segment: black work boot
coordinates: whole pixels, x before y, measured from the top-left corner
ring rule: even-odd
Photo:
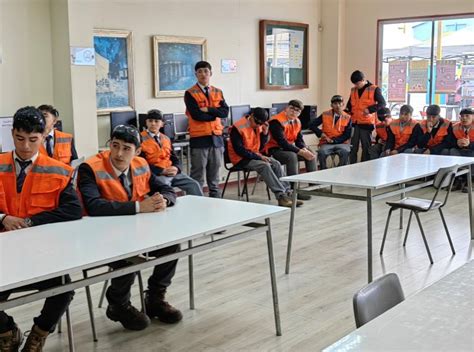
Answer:
[[[181,312],[177,309],[172,306],[164,300],[166,291],[164,289],[163,291],[153,292],[147,291],[145,298],[146,311],[147,315],[151,318],[157,318],[161,321],[165,323],[172,324],[179,322],[183,317]]]
[[[21,351],[24,352],[39,352],[43,351],[43,349],[46,339],[49,334],[49,331],[45,331],[41,330],[38,326],[34,325],[33,326]]]
[[[113,321],[117,321],[121,323],[125,329],[138,331],[144,329],[150,325],[150,320],[147,315],[142,312],[138,311],[129,301],[124,305],[115,305],[109,304],[106,311],[106,315],[109,319]]]
[[[4,333],[0,333],[0,352],[16,352],[18,351],[23,339],[23,336],[20,330],[17,326],[16,324],[15,324],[12,330],[10,330]]]

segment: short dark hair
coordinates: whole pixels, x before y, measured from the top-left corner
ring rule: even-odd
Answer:
[[[474,108],[468,107],[469,108],[464,108],[460,111],[460,115],[467,115],[474,114]]]
[[[331,104],[337,102],[343,102],[343,97],[340,95],[336,95],[332,96],[331,100]]]
[[[301,110],[301,112],[304,108],[304,106],[302,102],[302,101],[295,99],[289,101],[288,106],[292,106],[297,108]]]
[[[150,119],[157,120],[163,120],[163,115],[161,111],[157,109],[152,109],[147,112],[147,115],[146,120]]]
[[[141,136],[139,132],[134,126],[124,125],[117,125],[113,130],[111,134],[110,140],[117,139],[127,143],[131,143],[135,145],[137,148],[140,147],[141,143]]]
[[[385,121],[386,118],[391,116],[391,112],[389,108],[383,107],[384,108],[380,108],[377,112],[377,116],[378,120],[382,122]]]
[[[209,63],[206,61],[200,61],[195,64],[195,71],[196,71],[201,68],[207,68],[211,71],[212,71],[212,67],[211,67],[210,63]]]
[[[58,110],[51,105],[45,104],[43,104],[36,108],[42,112],[44,112],[51,113],[53,116],[58,117],[59,117],[59,113]]]
[[[33,106],[26,106],[16,111],[13,118],[13,128],[19,131],[21,130],[27,133],[39,133],[43,134],[45,130],[45,121],[44,117],[40,111]]]
[[[405,114],[413,114],[413,107],[410,105],[407,104],[403,105],[400,109],[400,115]]]
[[[441,111],[439,106],[435,104],[431,104],[433,105],[429,105],[426,111],[426,115],[429,116],[438,116],[440,114],[440,110]]]
[[[359,70],[355,70],[351,75],[350,79],[353,84],[357,83],[358,82],[362,81],[366,78],[365,77],[364,73]]]
[[[262,124],[269,120],[267,119],[269,118],[266,109],[259,107],[257,107],[252,110],[252,114],[256,122]]]

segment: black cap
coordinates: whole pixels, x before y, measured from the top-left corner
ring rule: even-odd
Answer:
[[[265,108],[257,107],[253,109],[252,114],[252,115],[257,123],[262,124],[268,121],[268,114]]]
[[[362,81],[366,78],[365,77],[362,71],[356,70],[351,75],[350,79],[353,84],[357,83],[358,82]]]
[[[383,107],[384,108],[380,108],[377,112],[377,116],[378,120],[382,122],[385,121],[386,118],[391,116],[391,112],[389,108]]]
[[[331,99],[331,104],[337,102],[343,102],[343,97],[340,95],[334,95]]]
[[[426,115],[429,116],[436,116],[440,114],[440,107],[438,105],[432,104],[434,105],[429,105],[426,111]]]
[[[147,112],[147,115],[146,119],[163,120],[163,115],[161,111],[157,109],[152,109]]]
[[[117,125],[113,130],[111,134],[111,139],[115,138],[123,141],[127,143],[131,143],[135,145],[137,148],[140,147],[141,143],[141,137],[139,132],[134,126],[124,125]]]
[[[466,108],[464,108],[460,111],[460,115],[469,115],[474,114],[474,108],[470,107]]]

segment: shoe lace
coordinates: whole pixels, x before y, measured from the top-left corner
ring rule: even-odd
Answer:
[[[142,313],[136,308],[131,304],[129,304],[124,308],[132,314],[136,316],[137,315],[141,315]]]
[[[27,339],[23,348],[25,350],[29,349],[33,351],[38,350],[39,352],[44,345],[46,338],[46,336],[41,336],[31,330],[28,330],[24,332],[23,336],[28,338]]]

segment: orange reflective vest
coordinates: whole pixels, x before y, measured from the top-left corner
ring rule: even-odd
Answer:
[[[41,212],[55,210],[59,205],[59,200],[61,192],[67,187],[71,179],[73,170],[70,166],[44,155],[39,154],[25,178],[21,193],[18,194],[16,188],[16,179],[15,164],[13,158],[13,152],[0,154],[0,212],[10,215],[22,218],[30,217]]]
[[[350,122],[351,116],[344,112],[340,116],[336,123],[334,123],[334,113],[332,109],[322,112],[322,132],[327,136],[332,139],[339,137],[343,134],[345,129]],[[322,145],[328,143],[324,137],[319,140],[319,145]],[[349,140],[347,140],[342,143],[349,143]]]
[[[284,129],[284,134],[286,139],[290,144],[294,144],[297,138],[297,137],[301,130],[301,123],[298,117],[297,119],[291,120],[287,117],[285,110],[275,115],[269,120],[271,121],[276,120],[281,124]],[[267,153],[270,149],[279,147],[277,141],[272,137],[270,131],[270,138],[269,142],[265,146],[265,152]]]
[[[395,144],[394,149],[397,149],[408,142],[413,132],[414,127],[418,124],[418,122],[412,119],[408,122],[404,124],[404,128],[402,129],[400,128],[401,124],[399,119],[395,119],[397,120],[393,120],[389,127],[395,137]]]
[[[381,139],[383,141],[381,142],[386,142],[388,137],[387,132],[387,126],[383,123],[379,123],[375,126],[377,138],[375,139],[377,140]]]
[[[142,138],[142,142],[141,147],[143,152],[145,156],[146,161],[151,165],[164,169],[169,167],[173,164],[170,158],[172,150],[172,144],[170,139],[164,134],[160,133],[160,140],[161,146],[157,143],[153,137],[151,137],[147,131],[141,131]]]
[[[373,85],[366,87],[360,98],[359,96],[358,89],[354,87],[351,89],[351,93],[350,97],[351,101],[352,121],[355,124],[375,124],[376,113],[365,115],[364,110],[370,106],[377,104],[374,97],[377,86]]]
[[[256,154],[260,154],[260,134],[262,130],[261,126],[259,126],[255,129],[251,127],[250,122],[247,118],[242,118],[232,125],[231,129],[236,129],[242,137],[244,148]],[[235,165],[241,161],[243,157],[237,154],[234,149],[232,143],[231,139],[227,141],[228,145],[228,149],[229,157],[233,165]]]
[[[450,122],[446,120],[444,120],[444,122],[440,125],[438,130],[434,137],[431,135],[427,145],[428,148],[431,148],[439,144],[441,144],[448,133],[448,128],[450,124]],[[423,120],[425,121],[422,121],[421,126],[423,133],[427,133],[428,132],[427,125],[427,120]]]
[[[73,135],[68,133],[67,133],[54,129],[54,148],[52,158],[62,162],[69,165],[71,161],[72,153],[71,154]],[[45,147],[42,144],[40,147],[40,153],[45,154],[43,155],[48,155]]]
[[[215,135],[222,135],[223,127],[221,123],[221,119],[217,118],[213,121],[199,121],[194,119],[186,108],[186,114],[188,118],[188,127],[191,138]],[[194,86],[187,90],[195,100],[200,108],[207,107],[211,107],[215,108],[220,107],[220,104],[223,99],[223,95],[221,90],[212,86],[209,87],[209,100],[206,96],[197,83]]]
[[[129,172],[131,172],[133,189],[132,190],[132,199],[129,200],[126,192],[112,167],[110,159],[110,151],[104,151],[87,160],[86,162],[94,172],[97,185],[99,189],[101,196],[105,199],[112,201],[126,202],[129,201],[142,201],[149,192],[150,192],[149,181],[151,174],[149,167],[145,159],[138,157],[134,157],[131,163]]]
[[[452,130],[456,140],[460,139],[469,138],[470,143],[474,143],[474,129],[472,125],[468,128],[467,133],[466,131],[461,123],[462,122],[458,122],[453,125]]]

